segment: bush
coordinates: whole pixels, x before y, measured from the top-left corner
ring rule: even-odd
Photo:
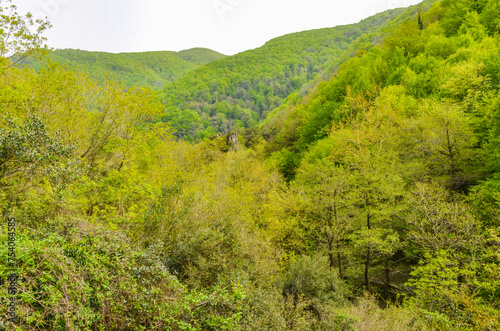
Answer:
[[[340,283],[335,273],[329,269],[327,257],[319,256],[314,257],[300,256],[291,264],[284,277],[283,284],[283,295],[297,298],[301,296],[311,301],[318,302],[333,301],[339,304],[342,300],[342,295]]]

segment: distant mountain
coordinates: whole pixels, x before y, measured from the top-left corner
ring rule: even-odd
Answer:
[[[178,52],[168,51],[164,51],[133,53],[121,53],[117,54],[102,52],[91,52],[87,51],[70,49],[56,50],[51,52],[48,56],[50,60],[70,67],[76,69],[82,69],[92,75],[96,75],[108,72],[111,73],[112,77],[124,82],[128,86],[149,86],[155,89],[160,89],[165,85],[174,81],[202,65],[224,58],[226,56],[219,53],[208,49],[200,48],[195,48]],[[40,60],[29,59],[22,62],[22,65],[28,65],[38,70],[43,64]]]
[[[191,48],[193,49],[184,50],[177,53],[179,57],[186,61],[196,64],[200,66],[210,63],[225,57],[226,56],[222,54],[205,48]]]
[[[246,128],[254,126],[260,121],[265,119],[269,113],[281,105],[286,98],[296,92],[316,86],[320,82],[331,77],[340,64],[356,54],[357,50],[369,48],[380,41],[390,28],[397,25],[414,12],[416,8],[390,10],[373,16],[356,24],[347,25],[295,33],[276,38],[268,42],[262,47],[237,54],[209,64],[192,71],[174,82],[165,86],[159,93],[166,107],[164,121],[169,122],[179,138],[195,140],[210,136],[218,132],[225,133],[236,126]]]

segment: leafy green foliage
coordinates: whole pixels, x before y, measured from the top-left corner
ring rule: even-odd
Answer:
[[[483,9],[491,4],[487,1],[443,1],[391,31],[380,45],[359,53],[341,65],[335,77],[321,84],[307,95],[289,100],[288,104],[275,110],[261,127],[261,134],[267,141],[265,149],[278,170],[290,180],[289,199],[296,203],[296,208],[280,210],[282,219],[292,218],[310,254],[322,252],[348,285],[358,289],[364,282],[365,288],[389,298],[410,292],[406,305],[421,310],[417,318],[430,326],[443,329],[466,328],[488,329],[498,321],[498,310],[491,310],[491,296],[476,293],[496,293],[497,284],[491,271],[498,266],[498,250],[486,248],[483,239],[496,243],[497,206],[497,129],[498,100],[493,61],[498,55],[498,38],[483,25],[486,19]],[[283,151],[294,151],[296,168],[284,167]],[[282,247],[291,255],[305,246],[281,241]],[[412,280],[399,275],[411,272]]]
[[[41,20],[35,20],[32,14],[28,13],[23,16],[18,13],[16,5],[9,5],[4,7],[4,5],[11,3],[11,0],[2,0],[0,3],[0,57],[3,61],[0,64],[0,69],[4,70],[6,66],[9,67],[23,59],[29,56],[33,56],[40,55],[42,48],[47,46],[44,43],[47,39],[41,35],[51,26],[49,22]],[[14,61],[14,63],[8,61],[4,61],[5,59]]]
[[[335,273],[329,269],[325,257],[314,258],[306,256],[300,256],[291,264],[284,277],[283,284],[283,291],[285,295],[293,297],[296,301],[299,297],[303,297],[313,301],[337,301],[337,305],[342,299],[340,289],[339,280],[335,278]]]
[[[496,31],[495,3],[487,0],[425,2],[420,6],[382,14],[353,26],[295,34],[275,39],[260,49],[217,61],[198,69],[169,86],[179,87],[177,96],[162,90],[167,111],[152,90],[127,87],[108,78],[93,78],[53,63],[38,71],[10,66],[0,73],[0,109],[5,115],[0,123],[0,205],[3,214],[17,218],[15,241],[19,276],[18,319],[6,327],[27,330],[54,329],[187,330],[495,330],[500,322],[500,296],[499,168],[499,130],[498,63],[500,44]],[[198,49],[181,52],[177,55],[198,64],[213,53]],[[0,279],[13,272],[7,262],[8,245],[0,246]],[[198,143],[176,140],[168,121],[177,129],[177,138],[187,134]],[[2,221],[0,240],[13,239]],[[269,58],[270,67],[257,68],[262,54]],[[8,298],[7,287],[0,286],[0,296]],[[7,305],[0,305],[0,315],[5,316]]]
[[[21,172],[23,176],[30,177],[34,176],[45,168],[52,166],[57,166],[57,158],[71,155],[72,149],[61,144],[58,140],[55,141],[48,136],[44,123],[35,115],[31,115],[21,123],[17,123],[13,118],[7,118],[7,124],[10,129],[0,129],[0,177],[3,181],[10,180]],[[5,184],[1,186],[5,189]]]

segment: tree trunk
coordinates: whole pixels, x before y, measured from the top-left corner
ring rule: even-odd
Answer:
[[[330,249],[328,253],[329,259],[330,270],[333,270],[335,263],[334,258],[334,254],[332,250]]]
[[[343,262],[342,256],[339,250],[338,255],[338,261],[339,275],[340,279],[344,279]]]
[[[367,250],[364,273],[366,290],[368,292],[370,292],[370,285],[369,270],[371,262],[371,259],[372,251],[370,246]],[[367,227],[369,231],[371,228],[371,216],[369,212],[367,214]]]
[[[371,261],[371,252],[372,254],[371,248],[368,248],[366,258],[364,275],[365,279],[366,292],[370,292],[370,286],[369,269]]]
[[[388,286],[390,286],[390,275],[389,260],[387,259],[385,263],[385,278],[386,278],[385,280]]]

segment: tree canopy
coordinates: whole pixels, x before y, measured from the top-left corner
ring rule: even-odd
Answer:
[[[52,330],[496,330],[500,324],[500,167],[500,125],[498,1],[442,0],[381,14],[355,25],[279,37],[259,49],[203,65],[159,92],[147,87],[132,87],[101,74],[97,76],[53,62],[38,69],[13,66],[17,46],[3,42],[7,50],[0,58],[0,209],[3,217],[0,234],[0,281],[0,296],[5,303],[15,302],[16,317],[9,321],[8,304],[0,305],[0,329]],[[19,16],[12,7],[3,13],[1,31],[12,25],[13,18],[25,20],[19,26],[30,25],[30,15]],[[177,55],[199,65],[208,55],[203,50],[181,52]],[[16,55],[33,54],[43,48],[39,41]],[[247,116],[244,125],[235,125],[241,113]],[[360,26],[374,33],[363,38]],[[8,286],[17,278],[17,287]]]

